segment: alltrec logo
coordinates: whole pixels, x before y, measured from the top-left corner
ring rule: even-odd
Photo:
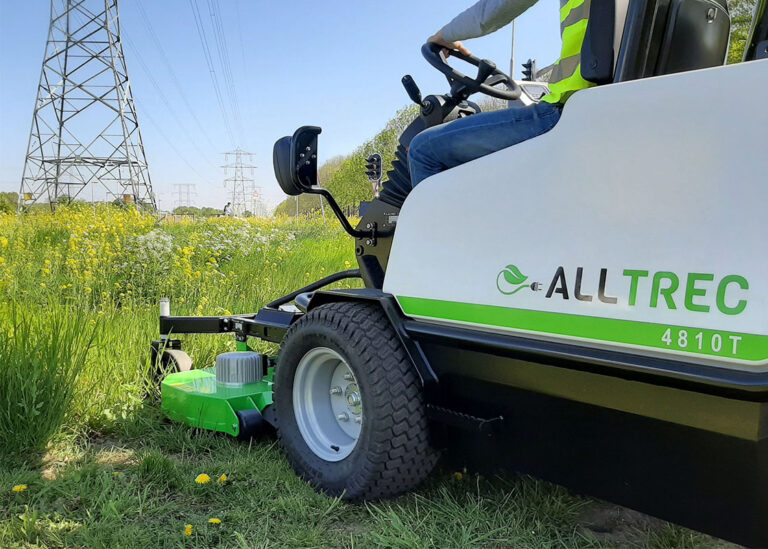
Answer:
[[[527,288],[535,292],[548,288],[542,296],[547,299],[574,300],[578,302],[620,305],[631,308],[636,306],[674,310],[682,308],[692,312],[708,313],[714,311],[727,315],[740,315],[747,307],[747,296],[750,286],[746,278],[740,275],[732,274],[717,277],[712,273],[677,273],[669,271],[654,271],[639,269],[623,269],[616,273],[604,267],[588,270],[584,267],[568,268],[562,265],[556,268],[550,283],[544,286],[539,282],[529,282],[529,277],[523,274],[516,265],[509,264],[497,274],[496,287],[501,294],[511,296]],[[609,280],[614,291],[609,294],[607,290]]]
[[[506,266],[503,270],[498,273],[496,281],[497,288],[499,292],[505,295],[512,295],[524,289],[528,288],[535,291],[539,289],[540,284],[536,282],[530,284],[526,284],[528,277],[521,272],[517,266],[511,264]]]

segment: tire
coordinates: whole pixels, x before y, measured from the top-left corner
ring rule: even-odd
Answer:
[[[306,314],[289,329],[282,343],[275,375],[274,399],[280,445],[296,473],[316,488],[331,496],[352,500],[373,500],[391,497],[413,489],[429,475],[439,456],[429,443],[425,403],[420,381],[392,326],[377,304],[344,302],[323,305]],[[316,391],[317,383],[303,383],[303,373],[314,356],[339,357],[348,368],[355,385],[355,391],[360,397],[360,422],[358,438],[337,457],[328,456],[329,450],[319,447],[312,433],[303,436],[299,421],[306,432],[305,409],[311,409],[316,417],[325,417],[318,410],[325,406],[333,412],[331,404],[324,405],[321,395],[330,400],[328,388]],[[321,402],[309,407],[299,395],[305,395],[312,392],[311,402]],[[320,432],[336,433],[332,423],[325,428],[323,423]],[[348,423],[338,424],[346,429]],[[337,452],[339,446],[330,445]]]
[[[161,349],[162,354],[158,357],[158,350],[153,346],[151,352],[150,377],[151,383],[148,384],[145,395],[145,399],[154,400],[160,398],[161,385],[166,376],[173,373],[190,371],[193,366],[191,357],[185,352],[179,349]]]

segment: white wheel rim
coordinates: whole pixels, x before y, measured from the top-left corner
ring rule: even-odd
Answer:
[[[300,433],[311,451],[323,460],[331,462],[341,461],[352,453],[360,436],[363,418],[362,407],[362,398],[356,378],[346,362],[337,352],[325,347],[318,347],[306,353],[299,363],[294,377],[293,394],[294,413]]]

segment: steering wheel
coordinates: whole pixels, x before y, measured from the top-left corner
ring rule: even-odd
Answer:
[[[467,92],[467,96],[480,91],[485,94],[499,99],[513,101],[519,98],[521,94],[521,89],[517,83],[500,69],[491,60],[481,59],[472,55],[468,56],[452,49],[450,55],[470,64],[478,67],[478,75],[474,79],[456,70],[447,63],[442,53],[444,47],[437,44],[428,42],[422,46],[421,51],[423,56],[429,64],[444,74],[452,86],[456,83],[463,85]],[[501,89],[494,86],[503,83],[510,89]]]

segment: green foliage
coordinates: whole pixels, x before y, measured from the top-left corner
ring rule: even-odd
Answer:
[[[743,57],[754,11],[757,0],[729,0],[728,6],[731,17],[731,24],[730,47],[727,61],[729,64],[741,62]]]
[[[322,197],[310,194],[303,194],[298,196],[298,205],[297,198],[293,196],[289,197],[279,204],[274,212],[274,216],[279,217],[284,216],[295,217],[298,209],[298,216],[306,216],[316,212],[321,211],[321,205]]]
[[[13,192],[0,192],[0,213],[12,213],[16,212],[18,200],[18,194]]]
[[[362,145],[351,154],[334,174],[326,186],[341,205],[355,207],[362,201],[371,200],[373,196],[373,191],[365,175],[365,160],[371,153],[381,153],[383,166],[386,171],[394,159],[400,136],[405,129],[418,115],[418,106],[410,105],[397,112],[396,116],[389,121],[383,130],[376,134],[373,138]]]
[[[200,208],[193,206],[181,206],[173,209],[173,214],[180,215],[189,215],[197,217],[214,217],[222,215],[223,211],[223,207],[220,209],[209,207],[204,207]]]

